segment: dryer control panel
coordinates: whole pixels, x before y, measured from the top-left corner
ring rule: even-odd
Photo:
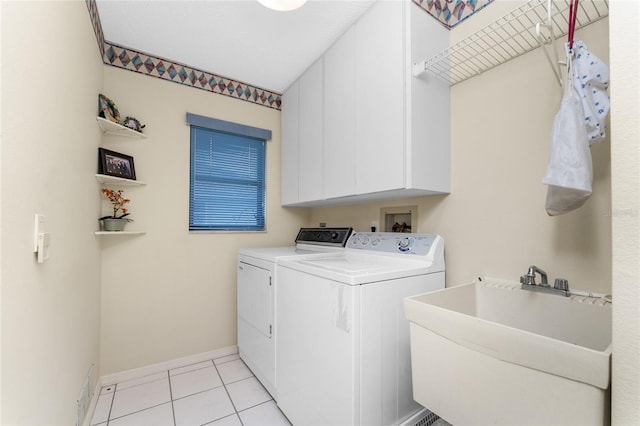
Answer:
[[[364,233],[354,232],[347,242],[347,248],[373,251],[387,253],[394,253],[409,254],[421,256],[428,256],[431,252],[438,235],[432,234],[392,233],[377,233],[373,232],[369,233],[365,232]]]
[[[309,244],[331,246],[340,247],[344,247],[353,229],[349,227],[344,227],[342,228],[301,228],[295,240],[296,244],[300,243]]]

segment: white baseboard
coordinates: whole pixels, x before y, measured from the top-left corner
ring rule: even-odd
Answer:
[[[175,359],[162,362],[146,366],[105,375],[100,377],[98,381],[101,383],[101,387],[115,384],[121,382],[134,379],[164,371],[188,365],[238,353],[238,349],[237,345],[206,352]],[[100,389],[97,390],[98,394]]]
[[[93,415],[102,387],[112,385],[117,383],[142,377],[152,374],[188,365],[238,353],[238,347],[236,345],[219,349],[162,362],[138,368],[123,371],[98,377],[90,404],[82,426],[90,426]]]

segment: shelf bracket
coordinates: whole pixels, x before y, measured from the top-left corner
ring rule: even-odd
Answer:
[[[414,77],[418,77],[426,72],[427,72],[427,60],[423,60],[415,63],[414,62],[412,72],[413,70],[413,75]]]
[[[560,65],[566,65],[566,61],[560,61],[558,53],[557,44],[551,17],[552,13],[552,0],[548,0],[547,5],[547,19],[546,23],[537,23],[535,28],[536,38],[540,46],[556,77],[557,81],[562,88],[563,85],[563,80]],[[549,32],[546,36],[543,32],[543,29]],[[554,51],[551,53],[548,51],[550,50]],[[547,47],[551,44],[551,48]]]

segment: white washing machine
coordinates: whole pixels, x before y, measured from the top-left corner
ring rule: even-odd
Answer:
[[[424,409],[412,399],[409,327],[403,308],[403,299],[408,296],[445,288],[444,240],[438,235],[385,233],[353,233],[343,251],[306,258],[281,259],[276,267],[278,282],[276,301],[278,343],[276,349],[276,379],[278,386],[277,404],[294,425],[394,425],[420,414]]]
[[[296,246],[241,249],[238,254],[237,293],[237,337],[240,356],[271,395],[276,399],[276,337],[275,294],[277,290],[276,265],[281,259],[306,257],[344,249],[346,242],[353,228],[301,228],[295,240]]]

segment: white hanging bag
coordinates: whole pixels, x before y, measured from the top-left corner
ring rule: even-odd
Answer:
[[[576,59],[573,61],[572,84],[576,94],[581,103],[583,115],[582,120],[590,146],[602,141],[606,138],[605,129],[606,118],[610,109],[610,102],[607,91],[609,84],[610,73],[608,67],[594,54],[589,51],[583,41],[575,39],[573,50]]]
[[[583,120],[582,106],[571,82],[571,77],[573,73],[572,60],[573,53],[566,44],[567,64],[567,81],[560,108],[555,117],[552,130],[547,174],[542,182],[548,186],[545,207],[547,214],[554,216],[569,212],[582,206],[591,195],[592,191],[592,159],[586,131]]]

